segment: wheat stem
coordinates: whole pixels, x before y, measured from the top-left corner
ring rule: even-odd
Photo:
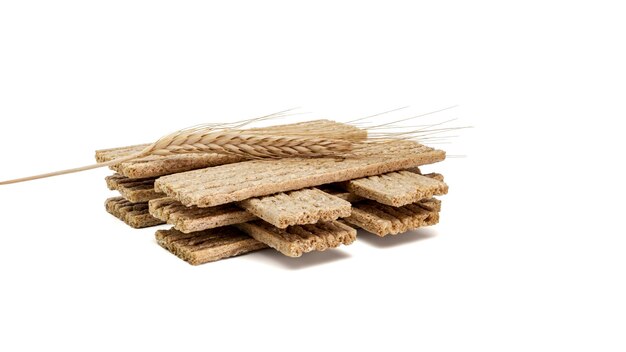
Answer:
[[[5,181],[0,182],[0,185],[5,185],[23,182],[39,179],[47,178],[55,176],[80,172],[98,168],[103,167],[110,166],[136,158],[135,154],[126,157],[120,158],[103,163],[94,164],[86,166],[64,170],[48,173],[16,179]]]

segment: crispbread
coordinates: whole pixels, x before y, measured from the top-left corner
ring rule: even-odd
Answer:
[[[252,238],[234,227],[229,226],[216,229],[208,230],[186,234],[173,229],[167,230],[158,230],[155,235],[157,243],[167,250],[184,260],[193,265],[197,265],[215,261],[226,258],[240,255],[262,249],[267,248],[268,246]]]
[[[305,253],[316,250],[323,251],[329,248],[335,248],[342,244],[347,245],[351,244],[356,238],[356,230],[348,226],[337,221],[325,222],[321,222],[316,224],[306,225],[291,226],[286,229],[279,229],[266,222],[260,221],[253,221],[235,226],[257,240],[266,244],[284,254],[291,257],[298,257]]]
[[[154,178],[140,179],[130,179],[119,174],[115,174],[107,177],[106,178],[107,185],[109,189],[118,191],[121,195],[124,198],[131,202],[135,203],[146,202],[153,199],[165,197],[165,196],[154,191]]]
[[[300,225],[332,220],[350,215],[350,203],[338,197],[333,196],[320,191],[307,189],[288,193],[250,199],[239,204],[244,208],[239,207],[234,204],[219,205],[214,207],[200,208],[194,206],[186,207],[179,202],[171,198],[154,199],[149,202],[149,211],[155,217],[173,225],[175,229],[185,233],[242,223],[262,218],[276,226],[282,228],[292,225]]]
[[[166,156],[149,156],[111,166],[111,169],[126,177],[133,178],[142,178],[155,177],[203,168],[239,162],[246,159],[236,155],[228,155],[209,153],[200,154],[181,154]],[[326,130],[326,133],[320,133],[320,138],[331,138],[355,141],[359,141],[367,138],[367,131],[350,125],[327,120],[317,120],[306,122],[261,128],[250,129],[251,133],[267,135],[272,134],[287,136],[297,136],[307,129]],[[140,152],[149,145],[143,144],[133,146],[100,150],[96,151],[96,160],[101,163]]]
[[[374,200],[380,203],[397,207],[417,202],[422,199],[429,198],[435,195],[442,195],[448,193],[448,186],[444,183],[433,178],[407,171],[398,171],[370,177],[353,180],[346,182],[346,188],[349,192],[368,199]]]
[[[281,193],[264,197],[247,199],[239,203],[240,206],[265,221],[279,228],[285,228],[292,225],[314,224],[320,221],[325,222],[335,220],[341,217],[346,217],[350,215],[351,204],[343,199],[336,197],[316,189],[304,189],[285,193]]]
[[[161,220],[155,218],[149,214],[148,207],[148,203],[132,203],[122,197],[114,197],[106,200],[105,205],[106,211],[124,222],[128,225],[134,228],[143,228],[163,224]]]
[[[208,208],[186,207],[178,202],[171,198],[162,198],[149,201],[149,211],[153,216],[174,226],[174,228],[184,233],[188,233],[256,220],[258,218],[247,211],[232,204],[227,204]]]
[[[190,207],[186,207],[172,198],[163,198],[150,201],[149,204],[150,212],[153,216],[174,226],[174,228],[182,232],[187,233],[229,225],[238,224],[259,219],[249,212],[233,204],[220,205],[215,207],[199,208],[194,206]],[[321,187],[321,191],[351,203],[354,203],[365,199],[342,189],[338,184],[329,184]],[[283,207],[294,202],[292,199],[287,199],[283,202],[274,203],[279,207]],[[257,198],[261,200],[268,198],[272,199],[273,196]],[[289,191],[287,194],[294,193]]]
[[[363,200],[363,198],[347,191],[341,187],[337,184],[331,184],[327,185],[323,185],[318,188],[324,192],[344,200],[348,202],[353,203],[358,201]]]
[[[161,177],[155,183],[156,190],[176,199],[187,206],[209,207],[244,200],[250,198],[343,181],[385,173],[437,162],[445,159],[445,152],[427,147],[411,141],[396,140],[383,143],[366,144],[355,150],[354,156],[341,161],[333,159],[297,159],[257,160],[220,166]]]
[[[343,220],[349,223],[362,228],[381,237],[391,234],[393,235],[405,232],[409,230],[421,227],[435,225],[439,220],[439,214],[441,203],[439,200],[433,198],[422,200],[414,204],[410,204],[400,207],[395,207],[381,204],[371,200],[367,200],[353,204],[352,215]]]

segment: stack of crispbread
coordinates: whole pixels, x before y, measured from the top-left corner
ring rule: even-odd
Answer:
[[[172,225],[172,229],[156,231],[156,240],[164,248],[190,263],[197,265],[270,247],[288,256],[298,257],[307,252],[324,250],[350,244],[356,240],[356,226],[380,236],[403,233],[416,228],[438,223],[441,202],[432,196],[447,194],[448,188],[440,174],[422,175],[417,167],[445,160],[445,153],[411,141],[394,140],[383,143],[360,143],[350,157],[341,160],[330,158],[247,160],[240,156],[213,154],[181,154],[170,156],[151,156],[115,165],[112,169],[117,173],[106,178],[108,187],[119,192],[121,196],[106,200],[106,210],[132,227],[141,228],[166,223]],[[290,135],[309,127],[328,129],[332,134],[357,143],[367,138],[367,132],[350,125],[323,120],[256,129],[255,133]],[[128,155],[143,149],[144,145],[96,151],[96,160],[103,162]]]

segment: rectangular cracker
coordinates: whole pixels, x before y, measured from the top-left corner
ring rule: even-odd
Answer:
[[[326,222],[349,216],[351,209],[351,204],[344,200],[316,189],[305,189],[286,193],[280,193],[273,195],[264,197],[247,199],[239,203],[238,205],[265,221],[279,228],[283,229],[289,226],[298,225],[313,224],[319,222]]]
[[[139,179],[131,179],[119,174],[115,174],[106,177],[106,182],[109,189],[112,190],[118,191],[122,197],[133,203],[137,203],[146,202],[150,200],[164,197],[164,195],[156,192],[154,189],[154,184],[155,178]]]
[[[435,225],[439,220],[439,212],[441,208],[441,202],[433,198],[422,200],[414,204],[410,204],[400,207],[395,207],[381,204],[371,200],[367,200],[353,204],[352,215],[342,220],[382,237],[390,234],[393,235],[405,232],[420,227]]]
[[[427,147],[411,141],[396,140],[384,143],[365,144],[353,152],[354,156],[341,161],[327,158],[313,159],[301,159],[257,160],[220,166],[161,177],[155,183],[155,189],[179,201],[187,206],[209,207],[272,194],[381,174],[426,164],[434,163],[445,159],[445,152]]]
[[[155,235],[158,244],[175,255],[193,265],[198,265],[244,254],[266,248],[268,248],[268,246],[252,238],[234,227],[229,226],[216,229],[208,230],[187,234],[181,232],[173,229],[167,230],[158,230]]]
[[[190,207],[186,207],[172,198],[163,198],[150,201],[149,208],[151,215],[174,226],[174,228],[182,232],[187,233],[209,229],[224,226],[238,224],[259,219],[249,212],[233,204],[229,204],[206,208]],[[322,185],[321,191],[351,203],[362,201],[364,198],[353,194],[343,189],[337,184]],[[275,203],[279,206],[284,206],[288,204],[294,204],[288,199],[283,203]]]
[[[205,153],[201,154],[182,154],[167,156],[149,156],[111,166],[111,169],[128,178],[144,178],[155,177],[203,168],[239,162],[246,160],[242,156]],[[252,134],[263,134],[296,135],[306,129],[312,129],[328,131],[320,135],[321,137],[357,141],[364,140],[367,136],[367,131],[359,129],[353,126],[328,120],[317,120],[305,122],[261,128],[249,129]],[[139,152],[149,145],[147,144],[100,150],[96,151],[96,159],[99,163],[130,155]]]
[[[280,228],[284,228],[292,225],[301,225],[332,220],[350,215],[351,204],[347,201],[315,189],[307,189],[264,197],[248,199],[236,205],[231,203],[208,208],[186,207],[172,198],[162,198],[149,201],[149,211],[153,216],[174,226],[177,230],[186,233],[252,221],[260,218]]]
[[[106,200],[105,207],[108,212],[128,225],[134,228],[143,228],[163,224],[164,222],[151,216],[148,210],[148,203],[133,203],[121,197],[114,197]]]
[[[326,193],[346,201],[352,203],[363,200],[363,198],[347,191],[337,184],[330,184],[328,185],[323,185],[319,187],[320,190]]]
[[[349,192],[368,199],[374,200],[380,203],[397,207],[417,202],[422,199],[429,198],[435,195],[443,195],[448,193],[448,186],[444,183],[436,179],[418,174],[408,171],[399,171],[348,181],[345,186]]]
[[[233,204],[227,204],[208,208],[186,207],[180,203],[171,198],[162,198],[149,201],[149,211],[153,216],[174,226],[174,228],[184,233],[189,233],[199,231],[256,220],[257,217],[245,210],[240,208]]]
[[[292,226],[285,229],[279,229],[266,222],[260,221],[255,221],[236,225],[235,226],[257,240],[266,244],[284,254],[291,257],[299,257],[304,253],[315,251],[323,251],[330,248],[336,248],[342,244],[348,245],[354,242],[356,238],[356,230],[347,225],[343,224],[338,221],[322,222],[316,224]]]

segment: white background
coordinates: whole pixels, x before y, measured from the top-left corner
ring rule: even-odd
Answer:
[[[506,1],[420,2],[317,1],[309,3],[264,1],[211,5],[205,1],[4,1],[0,2],[0,58],[1,180],[92,163],[94,149],[147,142],[173,130],[203,122],[233,121],[300,106],[314,116],[346,120],[407,105],[417,114],[457,104],[461,106],[436,118],[459,117],[458,124],[475,126],[445,147],[451,154],[466,155],[426,169],[444,173],[451,192],[445,197],[441,225],[385,240],[363,233],[353,246],[292,259],[267,251],[193,268],[154,243],[154,229],[132,230],[104,212],[106,169],[0,188],[0,212],[3,220],[0,253],[0,351],[39,350],[331,350],[520,351],[537,350],[623,351],[626,347],[624,192],[623,133],[625,85],[624,14],[617,1]]]

